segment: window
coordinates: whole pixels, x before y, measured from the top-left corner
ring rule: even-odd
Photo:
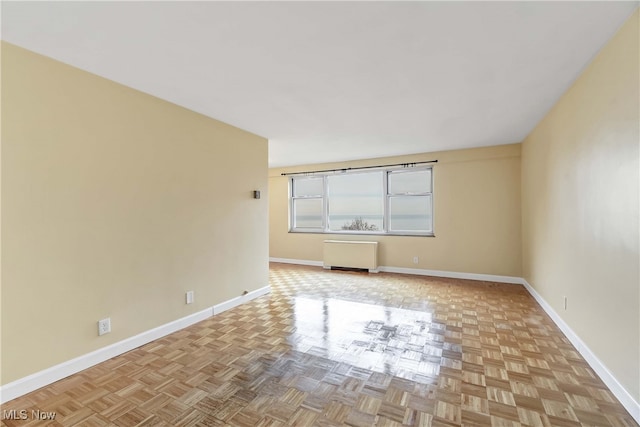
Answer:
[[[378,171],[374,173],[354,173],[326,176],[328,191],[328,227],[330,231],[354,230],[361,231],[383,231],[384,203],[384,195],[382,185],[382,172]]]
[[[309,176],[294,176],[290,178],[291,191],[290,208],[291,213],[290,232],[350,233],[406,235],[433,235],[433,216],[432,167],[417,168],[394,170],[356,171],[352,172],[317,174]]]
[[[388,189],[387,193],[388,205],[389,231],[394,232],[431,232],[432,200],[432,188],[431,169],[417,171],[398,171],[388,172]]]
[[[305,177],[292,180],[292,197],[293,229],[301,231],[312,231],[324,229],[325,222],[324,217],[324,179],[321,177]]]

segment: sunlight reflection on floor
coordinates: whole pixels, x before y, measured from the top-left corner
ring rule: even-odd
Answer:
[[[442,332],[434,334],[442,325],[432,322],[431,313],[409,310],[335,299],[316,299],[304,297],[294,297],[294,318],[296,330],[291,336],[290,342],[295,350],[346,363],[362,368],[393,375],[420,382],[431,382],[439,372],[443,342]]]

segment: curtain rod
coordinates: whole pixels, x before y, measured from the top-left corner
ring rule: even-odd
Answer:
[[[285,173],[281,173],[282,176],[301,175],[320,173],[337,172],[345,172],[354,170],[358,170],[380,168],[400,166],[405,167],[413,167],[420,164],[424,164],[437,163],[439,160],[432,160],[428,161],[416,162],[380,165],[374,166],[352,167],[333,169],[310,171]]]

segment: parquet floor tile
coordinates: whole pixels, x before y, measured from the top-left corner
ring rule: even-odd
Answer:
[[[374,274],[328,271],[320,268],[272,264],[270,274],[271,293],[2,405],[1,426],[346,426],[637,426],[634,421],[600,379],[522,286],[496,283],[391,274]],[[32,418],[32,411],[55,414],[55,419],[41,420]],[[28,415],[26,420],[11,419],[11,410]]]

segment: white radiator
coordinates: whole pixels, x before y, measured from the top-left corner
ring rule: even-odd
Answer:
[[[378,242],[366,241],[354,241],[324,240],[324,258],[323,260],[324,268],[338,267],[345,268],[367,269],[371,272],[378,272],[377,250]]]

